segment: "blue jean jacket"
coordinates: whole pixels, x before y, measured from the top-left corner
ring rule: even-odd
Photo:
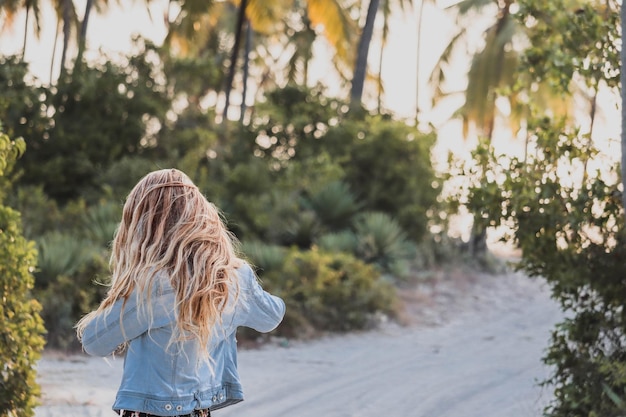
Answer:
[[[260,332],[268,332],[276,328],[284,316],[285,306],[283,300],[263,290],[249,265],[245,264],[238,270],[239,296],[226,307],[221,323],[214,330],[210,350],[211,363],[209,364],[199,350],[199,344],[192,340],[175,343],[168,346],[176,319],[174,291],[167,276],[160,274],[150,296],[153,313],[151,317],[144,308],[138,309],[135,294],[131,294],[125,304],[120,299],[106,312],[99,314],[84,330],[82,341],[84,350],[91,355],[104,357],[112,354],[121,343],[130,342],[125,355],[122,380],[112,409],[118,413],[122,410],[133,410],[161,416],[173,416],[190,413],[195,409],[218,409],[243,400],[243,393],[237,368],[236,329],[240,326],[250,327]]]

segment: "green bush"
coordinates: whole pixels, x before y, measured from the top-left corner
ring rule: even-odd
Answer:
[[[32,272],[36,264],[36,251],[33,242],[27,241],[22,234],[19,213],[10,208],[0,205],[0,301],[0,375],[0,416],[33,416],[40,390],[36,380],[36,371],[33,367],[39,358],[44,345],[43,335],[45,331],[42,321],[39,315],[40,307],[39,303],[31,298],[30,292],[34,282]],[[0,175],[4,175],[7,169],[24,149],[23,142],[11,142],[8,136],[0,133]]]
[[[330,143],[338,141],[350,142],[344,155],[337,155],[345,172],[343,180],[362,204],[364,210],[384,212],[396,219],[410,239],[416,242],[420,241],[428,232],[429,213],[436,207],[441,185],[434,171],[431,160],[431,148],[436,140],[434,135],[424,134],[403,123],[374,117],[370,117],[362,121],[350,121],[329,130],[322,140]]]
[[[25,236],[29,239],[34,239],[58,227],[62,220],[62,214],[55,200],[51,199],[45,194],[41,185],[36,186],[23,186],[18,188],[17,191],[10,196],[7,201],[10,207],[20,212]]]
[[[36,263],[36,251],[33,243],[25,240],[21,234],[20,227],[19,214],[13,210],[6,207],[0,207],[0,270],[0,334],[0,416],[32,416],[39,390],[35,379],[36,372],[33,366],[39,358],[44,345],[43,335],[45,331],[39,313],[41,308],[38,302],[32,299],[30,293],[34,282],[31,271]]]
[[[569,129],[548,119],[540,119],[529,124],[532,134],[529,140],[534,150],[524,161],[513,157],[498,156],[485,144],[475,154],[482,163],[473,165],[486,170],[486,175],[477,175],[484,180],[470,187],[469,207],[483,222],[482,227],[507,225],[511,229],[509,240],[517,244],[523,253],[517,267],[532,277],[540,277],[550,284],[553,298],[562,305],[566,318],[556,326],[544,360],[554,371],[542,384],[554,390],[554,398],[544,411],[546,416],[557,417],[588,416],[621,416],[623,411],[613,399],[626,396],[626,288],[624,284],[626,251],[626,230],[624,224],[624,210],[620,197],[617,166],[611,165],[596,171],[587,170],[599,152],[575,129]],[[585,173],[576,181],[571,181],[571,172]]]
[[[264,283],[273,291],[284,298],[287,305],[286,317],[279,330],[281,334],[300,336],[309,329],[316,331],[345,331],[366,328],[377,314],[393,315],[396,307],[396,299],[394,287],[386,281],[382,280],[380,274],[373,265],[368,265],[349,254],[324,252],[316,249],[304,251],[292,249],[287,256],[281,269],[266,271],[263,276]]]
[[[80,226],[82,226],[84,236],[91,242],[101,248],[109,248],[118,226],[122,213],[122,205],[104,200],[98,204],[88,208],[84,215]]]

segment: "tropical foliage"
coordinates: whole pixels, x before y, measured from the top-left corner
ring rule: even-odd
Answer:
[[[593,129],[596,113],[593,108],[586,123],[579,121],[580,126],[572,126],[565,120],[540,114],[529,121],[527,132],[527,153],[521,157],[497,155],[487,141],[474,152],[474,163],[463,172],[476,181],[469,190],[468,205],[483,226],[506,226],[510,232],[505,238],[522,249],[522,258],[516,267],[533,277],[545,278],[550,285],[554,298],[560,302],[566,317],[555,329],[544,360],[555,371],[542,383],[555,393],[545,412],[550,417],[583,416],[622,416],[626,387],[624,351],[626,336],[623,252],[625,245],[624,209],[621,198],[623,191],[618,164],[607,151],[596,147]],[[558,93],[569,94],[577,90],[576,83],[582,83],[594,98],[601,89],[617,89],[619,68],[619,5],[615,2],[589,3],[561,1],[547,3],[531,0],[520,1],[519,22],[529,29],[531,44],[523,58],[524,71],[532,76],[534,82],[548,82]]]

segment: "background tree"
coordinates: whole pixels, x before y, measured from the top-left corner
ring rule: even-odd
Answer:
[[[25,155],[21,165],[23,173],[20,184],[42,184],[47,194],[63,203],[86,192],[100,188],[97,179],[98,174],[107,170],[109,166],[124,155],[133,155],[150,150],[154,138],[146,133],[146,123],[159,123],[169,104],[164,94],[164,87],[155,83],[156,70],[146,57],[147,50],[131,58],[128,64],[122,67],[109,62],[101,66],[87,67],[68,82],[62,80],[56,87],[56,94],[42,95],[43,102],[36,101],[35,109],[54,111],[54,123],[38,135],[25,136],[30,152]],[[102,91],[110,92],[103,96]]]
[[[543,413],[551,417],[592,416],[617,416],[623,414],[623,400],[626,396],[626,338],[624,270],[623,259],[626,240],[619,163],[597,146],[588,130],[594,116],[592,111],[587,121],[577,119],[577,123],[540,114],[529,122],[527,134],[529,150],[525,158],[496,154],[486,141],[475,153],[473,164],[463,172],[477,181],[469,190],[469,206],[483,226],[509,226],[510,233],[506,238],[523,250],[518,268],[531,276],[545,278],[550,285],[553,297],[560,302],[567,316],[555,329],[544,360],[554,371],[542,384],[553,389],[554,397]],[[585,2],[522,0],[516,18],[529,29],[530,46],[525,52],[520,71],[531,76],[530,82],[546,81],[560,93],[571,94],[578,79],[590,90],[607,89],[616,95],[620,87],[620,5],[617,1]]]
[[[370,44],[373,34],[376,16],[379,8],[380,0],[369,0],[365,23],[361,31],[357,48],[357,54],[352,81],[350,93],[350,106],[356,109],[362,105],[362,98],[367,70],[367,64]]]
[[[622,86],[622,150],[622,190],[626,190],[626,87],[626,71],[620,71],[620,83]],[[620,28],[622,32],[622,45],[624,45],[624,41],[626,34],[626,8],[623,6],[620,10],[620,16],[621,24]],[[626,68],[626,48],[622,47],[620,50],[620,64],[622,68]],[[626,208],[626,192],[622,192],[622,205]],[[624,213],[626,216],[626,211]]]

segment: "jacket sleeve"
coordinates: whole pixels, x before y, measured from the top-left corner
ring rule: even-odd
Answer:
[[[175,295],[173,290],[159,291],[152,294],[150,301],[152,308],[152,315],[147,308],[138,309],[136,292],[132,293],[124,304],[124,300],[118,300],[107,310],[96,314],[92,320],[85,327],[81,341],[85,352],[91,355],[104,357],[113,354],[118,346],[133,339],[154,328],[165,326],[175,319],[174,309],[175,303]]]
[[[260,285],[256,276],[252,269],[248,264],[244,264],[239,270],[240,280],[239,284],[241,308],[241,314],[238,314],[237,326],[242,326],[249,327],[260,332],[268,332],[274,330],[281,322],[285,314],[285,304],[282,299],[265,291]]]

